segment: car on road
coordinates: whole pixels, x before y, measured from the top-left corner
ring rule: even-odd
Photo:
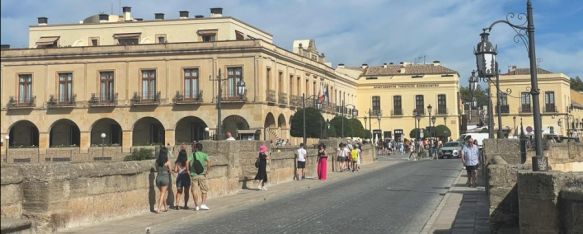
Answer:
[[[441,158],[459,158],[461,153],[462,147],[462,146],[461,142],[457,141],[451,141],[453,142],[448,142],[443,145],[439,150],[438,153],[438,157]]]

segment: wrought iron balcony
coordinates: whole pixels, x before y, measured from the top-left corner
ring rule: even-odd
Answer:
[[[184,95],[177,91],[175,96],[173,99],[173,103],[176,105],[186,105],[199,104],[203,102],[203,91],[199,91],[194,97],[185,97]]]
[[[403,114],[403,113],[402,109],[395,109],[391,111],[391,116],[402,116]]]
[[[557,112],[557,109],[555,105],[553,104],[545,104],[544,112],[550,113],[554,113]]]
[[[245,95],[227,96],[229,95],[221,97],[221,102],[224,103],[242,103],[246,102],[247,99]]]
[[[448,110],[447,108],[442,106],[443,107],[440,107],[438,106],[436,115],[446,115],[448,114]]]
[[[287,93],[279,93],[279,96],[278,101],[279,105],[287,105],[288,103],[288,97]]]
[[[531,106],[529,105],[521,105],[519,111],[521,113],[531,113],[532,111]]]
[[[276,103],[276,94],[275,90],[267,90],[266,95],[266,99],[268,103]]]
[[[7,104],[7,109],[9,110],[24,109],[28,109],[33,108],[36,106],[35,102],[36,96],[26,98],[18,100],[11,96]]]
[[[290,105],[293,107],[301,107],[302,105],[302,97],[300,96],[293,95],[292,94],[291,99]]]
[[[52,94],[47,102],[47,107],[50,108],[72,108],[76,106],[76,100],[75,102],[76,96],[76,94],[73,94],[73,95],[69,97],[65,97],[61,99],[56,99]]]
[[[117,105],[118,95],[116,92],[113,96],[114,97],[105,96],[107,97],[97,97],[94,92],[88,102],[90,107],[112,107]]]
[[[160,92],[148,94],[144,96],[139,96],[137,92],[134,93],[134,95],[131,100],[131,105],[134,106],[147,106],[158,105],[160,104],[160,100],[161,92],[159,91]]]

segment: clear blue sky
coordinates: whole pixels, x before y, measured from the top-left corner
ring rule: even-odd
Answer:
[[[224,7],[224,15],[234,17],[258,27],[274,35],[275,44],[290,50],[293,39],[315,39],[318,49],[326,55],[328,60],[334,64],[343,63],[356,66],[366,62],[370,65],[401,61],[418,62],[440,60],[443,65],[460,72],[463,85],[475,65],[473,47],[478,42],[481,29],[496,20],[505,18],[508,12],[526,12],[526,0],[260,0],[256,1],[200,0],[1,0],[1,44],[10,44],[14,47],[26,47],[28,39],[27,35],[28,25],[35,25],[37,16],[47,16],[50,24],[78,22],[88,16],[99,13],[119,13],[122,6],[131,6],[133,16],[151,20],[155,12],[166,12],[166,18],[177,18],[179,10],[188,10],[192,16],[197,14],[208,15],[210,7]],[[572,77],[579,76],[583,78],[583,0],[533,0],[536,32],[536,49],[540,67],[556,72],[562,72]],[[491,41],[499,45],[499,63],[503,72],[509,65],[528,66],[527,52],[523,45],[513,42],[513,32],[508,26],[500,25],[493,30]]]

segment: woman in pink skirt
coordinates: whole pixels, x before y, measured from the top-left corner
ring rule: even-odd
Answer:
[[[317,169],[318,177],[320,180],[325,181],[327,178],[327,159],[326,148],[324,144],[320,144],[318,147],[318,155],[317,153],[318,158],[318,162]]]

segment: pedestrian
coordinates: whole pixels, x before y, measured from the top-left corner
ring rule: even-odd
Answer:
[[[358,149],[356,145],[355,145],[351,147],[351,160],[352,172],[357,171],[358,171],[357,164],[359,156]]]
[[[266,191],[267,189],[265,184],[266,182],[267,184],[268,180],[266,169],[267,165],[267,160],[269,160],[267,147],[263,144],[259,147],[258,164],[258,171],[256,175],[255,180],[257,180],[258,184],[258,190],[262,190]]]
[[[188,196],[189,196],[188,192],[191,183],[189,173],[187,161],[188,161],[188,157],[184,145],[181,145],[180,150],[178,154],[177,160],[175,162],[174,172],[176,173],[176,187],[177,192],[175,198],[175,209],[178,210],[180,206],[179,206],[183,191],[184,191],[184,209],[188,209],[187,202],[188,204]]]
[[[342,155],[343,155],[343,143],[339,143],[338,148],[336,150],[337,161],[337,165],[338,171],[342,171],[344,170],[343,166],[344,159]]]
[[[297,180],[305,179],[305,168],[307,156],[307,152],[304,147],[305,147],[303,143],[301,143],[299,148],[296,153],[297,159],[297,168],[300,172],[301,177],[298,176],[296,171],[296,177],[299,179]]]
[[[362,159],[362,145],[358,144],[357,145],[358,156],[357,165],[357,171],[361,170],[360,169],[360,167]]]
[[[201,209],[204,210],[209,210],[209,207],[206,205],[208,189],[208,176],[210,165],[211,164],[206,153],[203,152],[203,145],[199,142],[193,148],[193,152],[188,158],[188,162],[191,179],[191,187],[190,185],[193,200],[195,205],[195,210],[197,211]],[[197,198],[197,190],[200,190],[201,195],[201,199],[200,206]]]
[[[351,163],[352,165],[351,159],[352,145],[347,143],[346,145],[345,143],[344,152],[345,162],[347,170],[348,171],[352,170],[351,169]]]
[[[318,148],[318,163],[317,170],[318,176],[320,180],[325,181],[327,178],[327,159],[328,157],[326,153],[326,147],[324,144],[320,144]]]
[[[464,147],[461,152],[462,153],[461,158],[463,164],[466,168],[468,179],[467,184],[470,187],[476,187],[477,174],[477,170],[479,163],[479,151],[478,146],[474,144],[474,142],[469,135],[466,139],[467,144]]]
[[[236,139],[232,136],[231,132],[226,132],[226,140],[229,141],[235,141]]]
[[[170,167],[168,159],[168,151],[166,147],[162,147],[159,152],[158,156],[156,160],[156,169],[157,173],[156,180],[156,185],[159,190],[158,208],[156,213],[163,212],[167,212],[167,205],[166,201],[167,193],[168,186],[170,185]]]

